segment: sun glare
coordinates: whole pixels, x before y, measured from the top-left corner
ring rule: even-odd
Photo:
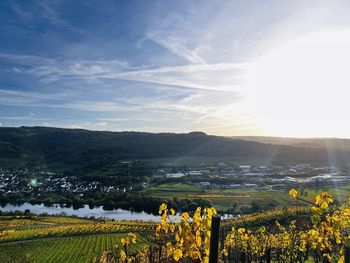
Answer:
[[[350,121],[348,123],[350,86],[350,31],[338,31],[336,32],[321,32],[291,41],[286,44],[263,55],[252,67],[248,75],[248,97],[255,116],[267,135],[310,137],[347,136],[350,129]]]

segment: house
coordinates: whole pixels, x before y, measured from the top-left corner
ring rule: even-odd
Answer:
[[[210,182],[201,182],[198,184],[204,188],[209,188],[211,186]]]
[[[166,176],[168,178],[179,178],[185,176],[185,174],[181,172],[176,172],[178,173],[167,173]]]
[[[194,170],[190,171],[188,173],[189,176],[201,176],[202,174],[202,172]]]
[[[249,172],[251,169],[251,165],[240,165],[239,168],[242,172]]]

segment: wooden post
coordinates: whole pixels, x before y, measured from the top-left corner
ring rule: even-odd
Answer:
[[[219,241],[220,220],[220,217],[216,215],[213,215],[212,218],[211,228],[210,247],[209,259],[209,263],[217,263],[218,261]]]
[[[149,262],[152,263],[153,263],[153,256],[152,258],[153,252],[153,248],[154,247],[150,246],[149,251]]]
[[[344,248],[344,262],[346,263],[350,263],[350,247],[346,246]]]
[[[269,248],[265,250],[267,251],[265,252],[266,254],[266,263],[271,263],[271,249]]]

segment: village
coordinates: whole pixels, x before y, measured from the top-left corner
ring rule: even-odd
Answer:
[[[25,169],[0,169],[0,193],[4,195],[16,193],[73,193],[82,195],[85,193],[89,193],[97,191],[107,193],[132,191],[134,189],[139,190],[158,183],[171,182],[182,182],[196,185],[204,189],[220,189],[251,188],[264,190],[273,189],[282,189],[289,188],[293,185],[305,186],[320,185],[337,185],[349,183],[350,179],[346,168],[339,168],[335,165],[327,166],[313,166],[309,164],[304,164],[280,166],[256,166],[244,164],[236,166],[230,165],[220,161],[216,165],[196,167],[175,167],[169,162],[160,169],[154,169],[153,173],[145,175],[143,182],[121,184],[117,185],[99,181],[97,177],[90,180],[81,180],[74,176],[64,176],[61,174],[48,171],[31,172]]]

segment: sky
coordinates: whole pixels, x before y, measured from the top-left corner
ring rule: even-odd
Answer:
[[[350,126],[347,122],[349,77],[346,70],[350,67],[350,1],[305,1],[260,0],[210,1],[129,1],[68,1],[63,0],[41,1],[18,1],[1,0],[0,8],[0,126],[45,126],[117,131],[182,132],[200,131],[217,135],[251,135],[309,137],[341,137],[350,138]]]

